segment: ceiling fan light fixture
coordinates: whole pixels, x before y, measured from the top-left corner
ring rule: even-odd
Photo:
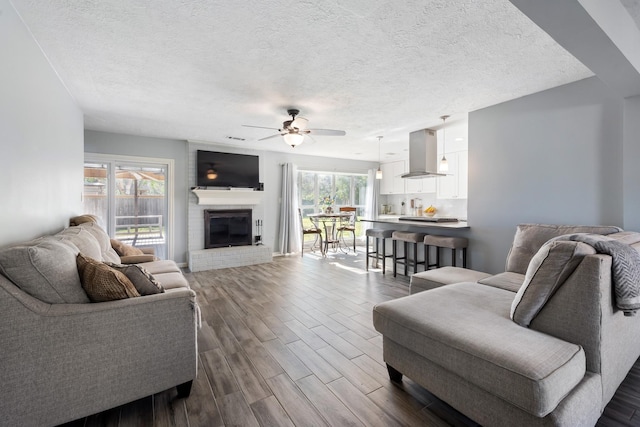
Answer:
[[[306,129],[308,124],[308,120],[306,118],[300,117],[296,117],[292,122],[290,126],[294,128],[296,128],[300,130],[304,130]]]
[[[218,176],[217,172],[215,169],[211,168],[207,170],[207,174],[206,175],[207,179],[211,180],[215,180]]]
[[[285,143],[286,143],[292,147],[296,147],[302,143],[304,139],[304,135],[297,133],[287,133],[283,136]]]

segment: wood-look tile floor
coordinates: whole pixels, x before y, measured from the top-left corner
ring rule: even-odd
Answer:
[[[372,308],[377,303],[407,295],[409,279],[402,276],[382,275],[379,270],[364,271],[364,254],[355,255],[331,254],[325,260],[311,253],[301,257],[279,257],[269,264],[185,274],[196,293],[202,310],[203,324],[198,336],[199,372],[189,399],[177,399],[175,388],[68,424],[72,426],[420,426],[471,426],[475,424],[405,376],[401,385],[390,383],[382,357],[382,339],[372,326]],[[634,367],[603,414],[598,426],[640,425],[640,362]]]

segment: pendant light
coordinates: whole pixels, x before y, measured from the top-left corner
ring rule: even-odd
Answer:
[[[381,149],[380,140],[384,137],[382,136],[377,136],[378,142],[379,159],[379,163],[378,168],[376,172],[375,179],[380,180],[381,180],[383,176],[382,173],[380,166],[381,158]]]
[[[443,155],[441,161],[440,159],[439,171],[442,172],[447,172],[449,169],[448,162],[445,156],[445,151],[446,137],[445,128],[444,124],[447,118],[449,118],[449,115],[444,115],[440,117],[443,121]]]

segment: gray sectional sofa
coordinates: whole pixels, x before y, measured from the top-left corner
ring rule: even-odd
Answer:
[[[616,227],[595,227],[524,224],[518,226],[504,273],[493,275],[452,267],[447,267],[416,274],[412,279],[410,296],[379,304],[373,310],[374,327],[383,334],[384,357],[392,380],[399,381],[406,375],[473,420],[485,426],[590,426],[595,424],[614,393],[640,355],[640,315],[626,316],[616,305],[612,280],[612,256],[598,253],[585,243],[550,240],[558,236],[577,233],[594,233],[640,249],[640,234],[625,232]]]
[[[123,261],[111,247],[108,236],[96,223],[85,223],[51,235],[0,250],[0,426],[56,425],[96,413],[177,386],[180,396],[188,396],[197,365],[196,333],[199,316],[195,294],[175,263],[167,260],[147,261],[144,266],[166,290],[162,293],[105,302],[91,303],[82,288],[76,264],[76,255],[80,252],[96,260],[118,263]]]

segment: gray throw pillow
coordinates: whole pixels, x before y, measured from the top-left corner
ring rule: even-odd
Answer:
[[[525,279],[512,304],[510,316],[512,320],[522,326],[527,327],[544,306],[572,273],[586,255],[595,254],[595,250],[591,246],[581,242],[550,240],[541,247],[531,260],[525,274]]]
[[[592,226],[570,225],[528,224],[519,224],[517,228],[511,248],[507,257],[505,271],[525,274],[529,264],[533,257],[545,242],[557,236],[576,233],[586,233],[606,235],[623,231],[619,227],[611,226]]]
[[[138,292],[141,296],[150,295],[166,292],[163,287],[147,270],[140,266],[135,264],[128,264],[126,265],[106,262],[109,267],[121,272],[131,281]]]

